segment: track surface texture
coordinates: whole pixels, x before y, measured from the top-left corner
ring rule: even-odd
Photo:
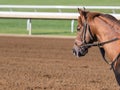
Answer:
[[[86,56],[79,58],[76,57],[72,55],[72,48],[74,41],[74,39],[56,38],[52,38],[32,37],[18,37],[0,36],[0,90],[118,90],[119,88],[115,80],[115,78],[112,70],[109,70],[110,66],[105,63],[102,59],[98,49],[95,47],[96,48],[91,48]]]

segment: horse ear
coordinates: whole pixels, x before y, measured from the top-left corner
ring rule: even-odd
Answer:
[[[79,15],[80,14],[82,14],[82,9],[78,8]]]
[[[79,14],[85,18],[86,20],[87,14],[89,12],[85,11],[85,7],[84,10],[78,8],[78,10]]]

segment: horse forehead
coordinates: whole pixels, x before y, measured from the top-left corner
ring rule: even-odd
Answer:
[[[78,23],[80,23],[81,25],[82,21],[82,19],[79,15],[78,19]]]

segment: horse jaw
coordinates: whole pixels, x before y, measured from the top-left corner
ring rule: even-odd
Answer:
[[[117,81],[119,86],[120,86],[120,58],[119,58],[116,63],[115,65],[115,69],[113,69],[115,75],[116,81]]]

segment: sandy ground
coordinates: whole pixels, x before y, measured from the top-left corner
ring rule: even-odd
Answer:
[[[76,57],[72,55],[72,48],[74,40],[75,39],[69,38],[52,38],[32,37],[18,37],[4,36],[0,36],[0,90],[117,90],[120,88],[117,84],[112,70],[110,70],[110,66],[105,63],[102,59],[100,54],[97,48],[91,48],[86,56],[81,58],[76,58]]]

